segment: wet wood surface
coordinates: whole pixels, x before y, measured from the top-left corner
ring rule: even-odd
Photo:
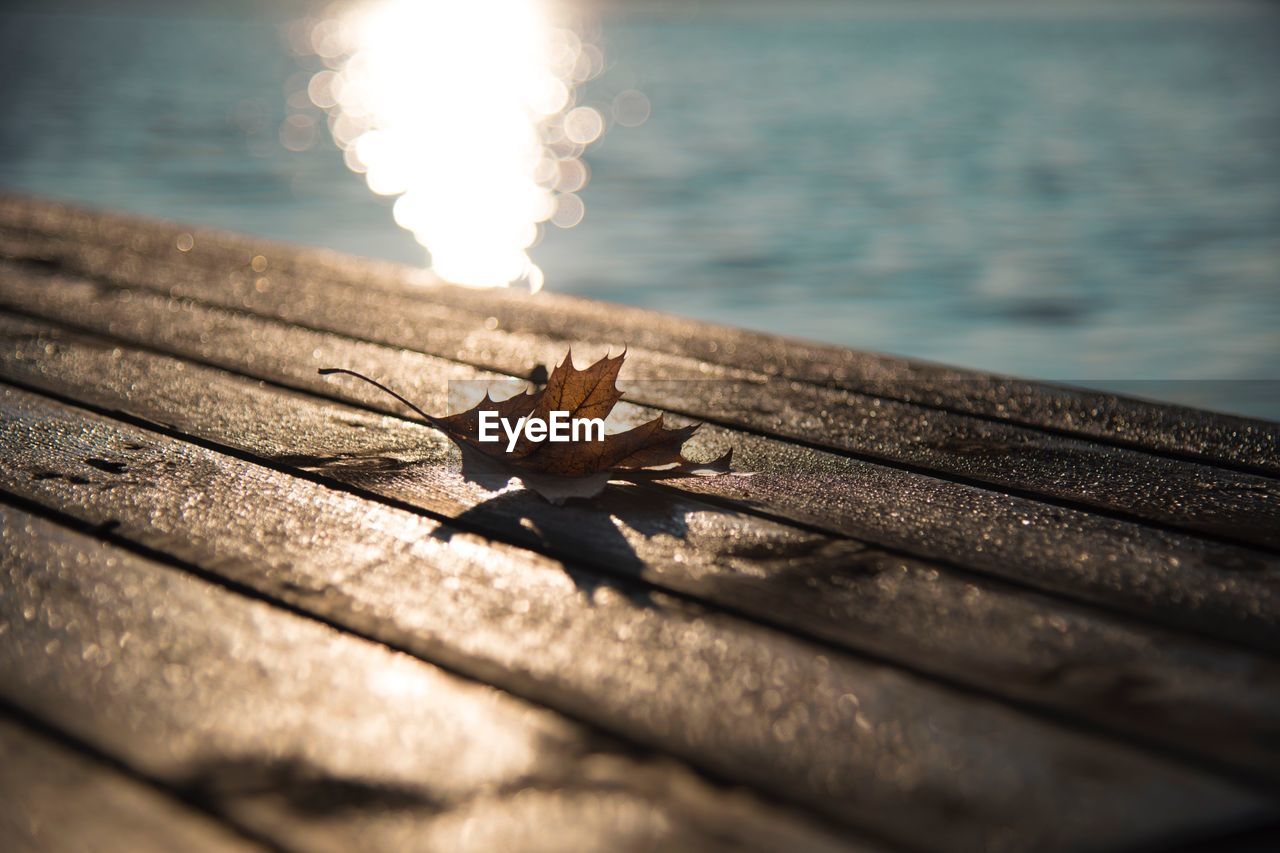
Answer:
[[[108,788],[120,807],[86,806],[59,839],[93,826],[216,849],[662,849],[1051,850],[1140,849],[1245,837],[1280,821],[1280,455],[1275,424],[958,371],[562,297],[469,291],[429,282],[413,269],[14,197],[0,201],[0,583],[0,746],[27,765],[48,759],[44,776],[4,773],[0,833],[49,847],[48,822]],[[458,453],[443,436],[362,384],[317,376],[317,367],[350,367],[386,381],[429,410],[445,410],[449,381],[535,376],[572,346],[578,363],[627,345],[624,417],[707,421],[688,449],[698,459],[733,447],[739,476],[610,488],[599,499],[554,506],[521,489],[490,490],[461,476]]]

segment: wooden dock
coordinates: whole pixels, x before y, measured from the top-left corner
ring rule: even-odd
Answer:
[[[422,284],[406,268],[247,237],[9,197],[0,204],[0,848],[83,850],[840,850],[1021,851],[1266,849],[1280,834],[1280,425],[1015,380],[790,340],[585,300]],[[612,487],[596,500],[554,506],[524,490],[489,491],[461,477],[455,446],[370,387],[317,376],[317,367],[349,367],[388,382],[430,411],[444,411],[449,380],[532,376],[572,348],[579,362],[626,344],[629,414],[706,422],[686,451],[707,460],[731,447],[743,475]]]

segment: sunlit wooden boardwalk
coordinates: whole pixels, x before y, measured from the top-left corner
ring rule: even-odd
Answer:
[[[420,285],[401,267],[12,197],[0,202],[0,846],[71,849],[548,850],[646,849],[1048,851],[1265,845],[1280,825],[1280,427],[1270,424],[940,368],[568,298]],[[344,366],[375,376],[442,412],[449,379],[531,375],[572,348],[580,361],[625,343],[633,414],[706,421],[687,451],[702,460],[735,447],[735,466],[754,475],[611,488],[598,500],[555,507],[523,490],[489,493],[460,477],[454,446],[369,387],[320,378],[317,367]]]

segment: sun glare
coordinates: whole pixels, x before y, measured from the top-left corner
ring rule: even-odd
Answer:
[[[444,280],[475,286],[503,286],[521,280],[537,291],[544,277],[526,251],[538,241],[543,222],[570,227],[582,219],[583,205],[577,194],[589,176],[580,154],[604,132],[604,117],[594,108],[575,105],[574,87],[600,71],[600,51],[582,41],[571,22],[551,0],[378,0],[335,6],[311,30],[311,47],[330,67],[314,76],[307,90],[313,103],[328,111],[330,129],[350,168],[363,173],[372,192],[397,196],[393,218],[429,251],[433,271]]]

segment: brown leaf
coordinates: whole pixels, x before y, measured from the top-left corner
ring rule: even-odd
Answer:
[[[519,419],[532,413],[537,402],[538,394],[526,391],[505,400],[493,402],[487,391],[483,400],[473,408],[464,412],[441,418],[429,418],[433,424],[455,439],[469,436],[478,443],[479,421],[480,412],[489,410],[496,411],[501,418]]]
[[[599,492],[609,479],[646,480],[719,474],[729,472],[732,450],[710,463],[697,463],[683,456],[682,447],[699,426],[666,428],[662,416],[623,432],[604,436],[603,440],[582,439],[559,442],[530,440],[522,433],[509,453],[506,433],[500,430],[500,442],[479,441],[480,414],[490,410],[513,425],[524,416],[549,421],[552,412],[567,412],[570,419],[607,418],[623,395],[615,385],[626,354],[603,358],[583,371],[573,367],[571,351],[549,376],[544,390],[524,393],[498,402],[487,396],[470,410],[446,417],[430,416],[396,393],[368,378],[343,369],[324,369],[321,374],[346,373],[368,381],[402,401],[464,449],[464,459],[477,452],[506,468],[528,486],[557,502],[568,496],[589,496]]]

